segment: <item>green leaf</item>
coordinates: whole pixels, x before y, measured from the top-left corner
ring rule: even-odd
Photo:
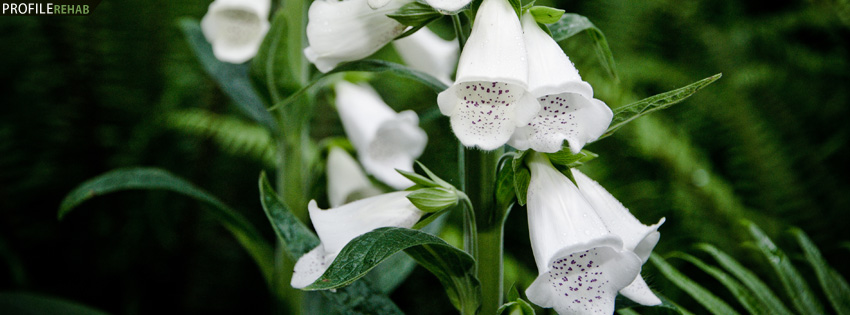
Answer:
[[[285,10],[277,10],[272,19],[271,25],[268,32],[260,46],[256,56],[253,59],[251,63],[250,74],[255,83],[269,98],[270,103],[273,104],[281,100],[283,96],[299,89],[299,84],[289,71],[292,67],[289,63],[293,61],[287,52],[289,43],[286,39],[288,29],[287,25],[286,14]]]
[[[271,111],[284,108],[293,103],[320,81],[325,78],[333,74],[351,71],[382,72],[389,72],[399,76],[415,80],[423,84],[432,89],[436,94],[448,88],[446,84],[431,76],[423,72],[409,68],[403,65],[387,61],[366,59],[342,64],[330,71],[319,75],[303,88],[294,93],[284,100],[276,104],[267,110]]]
[[[365,279],[368,279],[378,287],[383,293],[388,294],[395,290],[398,286],[402,284],[413,271],[417,265],[415,260],[404,253],[400,252],[391,256],[368,273]],[[440,216],[437,220],[433,220],[432,224],[423,225],[422,231],[432,235],[439,235],[446,223],[448,218],[447,216]]]
[[[456,192],[451,190],[440,187],[435,187],[433,188],[424,188],[416,190],[407,195],[407,199],[411,201],[417,208],[425,212],[436,212],[458,204],[458,196]]]
[[[823,309],[817,300],[815,295],[809,287],[801,275],[791,263],[790,258],[785,255],[758,226],[751,222],[744,222],[755,241],[756,248],[763,254],[780,279],[787,294],[795,308],[799,312],[803,314],[823,314]]]
[[[325,290],[343,287],[360,278],[381,262],[395,253],[403,250],[424,267],[436,275],[447,291],[450,299],[455,307],[462,310],[477,310],[480,293],[479,283],[473,274],[474,260],[470,255],[448,244],[441,239],[429,234],[415,230],[393,227],[386,227],[377,229],[357,237],[346,245],[341,251],[325,273],[315,282],[304,289],[309,290]]]
[[[189,45],[205,70],[218,84],[224,93],[229,96],[241,111],[252,119],[273,131],[278,131],[277,123],[267,110],[261,98],[253,88],[248,72],[248,65],[242,64],[233,64],[222,62],[215,58],[211,46],[206,40],[197,21],[193,19],[183,18],[179,23]]]
[[[387,16],[396,20],[403,25],[412,27],[394,39],[398,39],[406,37],[412,34],[436,20],[444,16],[432,7],[426,4],[418,2],[412,2],[403,6],[393,13],[387,15]]]
[[[762,305],[766,305],[769,309],[770,314],[788,315],[792,314],[781,301],[766,284],[759,279],[755,274],[743,266],[730,256],[709,244],[698,244],[696,247],[712,256],[725,270],[733,275],[761,301]]]
[[[248,122],[233,115],[222,115],[198,108],[178,110],[165,113],[164,118],[167,126],[187,134],[203,137],[209,137],[224,151],[235,156],[250,157],[257,161],[263,162],[266,167],[273,168],[277,165],[277,148],[276,143],[268,129],[252,122]]]
[[[182,194],[204,202],[212,206],[203,208],[227,228],[254,259],[269,284],[274,282],[272,278],[274,262],[272,249],[253,226],[241,215],[208,193],[186,181],[162,169],[141,167],[114,170],[84,182],[67,195],[61,203],[57,218],[61,219],[73,209],[85,201],[97,196],[124,190],[166,190]]]
[[[687,293],[710,312],[714,314],[739,314],[726,303],[706,289],[695,282],[680,272],[658,255],[654,253],[650,256],[650,260],[668,280]]]
[[[680,102],[693,95],[703,88],[719,79],[723,74],[716,74],[716,75],[703,79],[681,88],[652,96],[636,102],[614,109],[614,116],[605,134],[599,137],[596,141],[609,136],[626,124],[637,118],[655,111],[667,108]]]
[[[319,244],[319,240],[284,204],[271,186],[266,177],[265,173],[261,173],[259,181],[259,186],[263,208],[278,238],[283,245],[284,252],[293,262]],[[320,291],[324,298],[331,302],[333,307],[343,314],[402,314],[401,310],[387,297],[378,290],[375,286],[365,279],[354,282],[350,285],[335,292]]]
[[[104,315],[109,314],[102,311],[71,301],[59,298],[29,293],[17,292],[5,292],[0,294],[0,314],[14,314],[23,315],[52,314],[75,315]]]
[[[559,21],[566,11],[563,10],[545,6],[534,6],[529,9],[529,12],[534,18],[538,23],[549,24],[555,23]]]
[[[764,304],[758,299],[754,295],[751,291],[728,274],[717,268],[707,264],[695,257],[684,253],[676,253],[675,257],[683,259],[695,265],[700,269],[713,277],[720,282],[731,292],[750,314],[772,314]]]
[[[556,22],[548,26],[553,38],[558,42],[566,39],[583,31],[587,31],[587,33],[591,38],[595,44],[596,48],[596,52],[603,66],[613,78],[617,79],[616,67],[612,53],[603,32],[592,23],[586,17],[576,14],[570,13],[566,13]]]
[[[822,289],[826,295],[836,313],[841,315],[850,314],[850,287],[845,279],[824,260],[819,250],[816,246],[800,228],[794,228],[790,231],[796,238],[805,255],[806,259],[814,270]]]

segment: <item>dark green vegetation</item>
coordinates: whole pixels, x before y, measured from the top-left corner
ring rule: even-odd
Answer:
[[[122,192],[88,200],[59,222],[56,218],[62,198],[81,182],[113,169],[132,166],[153,166],[169,170],[219,199],[255,227],[268,243],[276,238],[261,205],[256,176],[269,165],[267,138],[202,69],[179,29],[178,17],[202,17],[208,1],[104,1],[90,17],[2,17],[0,23],[4,59],[0,64],[0,288],[1,292],[22,291],[59,297],[112,313],[269,313],[276,309],[262,272],[239,243],[210,213],[211,206],[171,192]],[[850,276],[846,213],[850,205],[850,176],[847,172],[849,125],[843,122],[850,112],[850,9],[845,1],[779,1],[764,7],[739,1],[604,1],[541,2],[586,16],[604,33],[615,59],[618,81],[614,81],[595,53],[589,36],[580,34],[561,42],[598,97],[614,108],[721,73],[724,77],[677,106],[633,121],[608,139],[585,147],[600,156],[582,167],[646,223],[667,217],[656,253],[664,257],[673,252],[684,252],[717,269],[726,269],[704,242],[728,254],[763,281],[792,313],[798,308],[764,254],[755,245],[751,231],[738,221],[744,217],[757,223],[785,254],[814,292],[818,307],[832,313],[832,298],[820,288],[821,271],[811,266],[808,252],[789,227],[802,228],[837,273]],[[387,73],[374,75],[372,83],[393,108],[417,110],[431,139],[453,139],[447,120],[436,113],[435,94],[426,86]],[[390,297],[407,314],[429,314],[454,311],[435,277],[419,267]],[[514,208],[505,231],[506,252],[526,270],[507,267],[506,287],[515,279],[521,290],[529,284],[528,270],[534,270],[523,208]],[[750,310],[702,267],[677,257],[665,260],[742,314]],[[431,141],[421,161],[440,176],[455,184],[455,145],[453,141]],[[662,276],[654,263],[643,268],[651,286],[671,301],[697,313],[705,313],[703,305]],[[342,134],[336,115],[322,98],[312,127],[315,139]],[[450,31],[450,23],[441,20],[434,28]],[[398,62],[390,48],[378,54]]]

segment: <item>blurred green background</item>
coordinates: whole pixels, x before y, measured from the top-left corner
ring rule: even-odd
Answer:
[[[192,126],[187,109],[220,122],[228,121],[233,132],[250,132],[251,121],[241,115],[202,69],[177,27],[178,17],[202,18],[210,1],[103,1],[90,17],[1,17],[0,106],[0,291],[25,291],[65,298],[116,314],[180,313],[272,313],[275,309],[259,271],[238,242],[193,200],[166,192],[123,192],[92,199],[62,221],[55,219],[59,204],[66,193],[85,180],[112,169],[129,166],[157,166],[181,175],[240,211],[271,241],[275,239],[259,203],[256,178],[267,166],[261,150]],[[850,178],[847,174],[850,100],[850,4],[846,0],[775,1],[768,4],[746,1],[601,0],[541,2],[587,16],[605,33],[618,65],[619,81],[613,80],[600,65],[588,36],[580,34],[561,43],[583,76],[593,85],[597,96],[613,108],[722,72],[724,77],[682,104],[635,121],[610,138],[586,147],[602,156],[581,169],[604,186],[646,224],[667,217],[656,252],[663,254],[679,250],[693,253],[692,244],[707,241],[735,256],[771,285],[778,287],[763,258],[742,244],[750,240],[738,220],[753,219],[783,248],[806,276],[811,274],[786,230],[793,225],[805,230],[840,274],[850,276],[847,213],[850,203]],[[372,83],[394,109],[416,109],[431,139],[453,139],[446,118],[436,115],[436,95],[414,82],[384,74],[374,76]],[[411,315],[453,312],[436,279],[420,268],[390,297]],[[506,277],[526,286],[535,273],[523,208],[515,207],[506,228],[505,243],[512,260]],[[455,179],[455,141],[430,141],[422,161],[443,178]],[[320,97],[313,130],[314,139],[343,134],[327,97]],[[663,279],[649,263],[643,270],[651,285],[676,302],[698,312],[702,308]],[[724,299],[733,299],[720,284],[687,264],[676,264]],[[378,55],[398,60],[390,47]],[[441,21],[433,28],[447,30],[448,21]]]

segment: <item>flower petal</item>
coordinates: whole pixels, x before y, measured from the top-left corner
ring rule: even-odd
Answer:
[[[354,146],[358,151],[365,150],[373,140],[381,124],[385,121],[392,119],[397,115],[381,98],[370,86],[353,84],[345,81],[341,81],[335,85],[336,96],[335,101],[336,107],[347,136]]]
[[[469,37],[463,49],[458,65],[456,82],[480,81],[489,82],[501,82],[518,85],[523,88],[527,88],[528,72],[526,49],[523,40],[523,32],[515,12],[507,0],[484,0],[479,8]]]
[[[623,250],[621,242],[618,237],[611,235],[589,242],[565,247],[547,261],[547,267],[527,289],[526,294],[531,302],[543,307],[552,307],[560,314],[612,314],[614,310],[614,301],[618,291],[630,283],[638,274],[640,267],[640,261],[633,253]]]
[[[656,305],[660,305],[662,302],[651,290],[643,279],[639,273],[632,283],[619,291],[622,295],[631,300],[642,305],[651,306]]]
[[[383,7],[390,3],[391,0],[367,0],[367,2],[370,8],[374,9],[378,9]]]
[[[359,164],[344,150],[338,147],[332,147],[328,155],[326,171],[329,203],[332,208],[338,207],[349,202],[377,195],[382,192],[374,187],[361,169]]]
[[[393,41],[393,45],[406,64],[412,68],[429,74],[447,84],[453,83],[450,78],[454,71],[457,63],[458,44],[454,41],[448,41],[441,38],[427,28],[422,28],[411,35],[407,37]]]
[[[388,105],[384,103],[376,92],[367,86],[356,85],[342,81],[336,85],[337,92],[336,103],[345,131],[357,151],[360,160],[367,172],[396,189],[403,189],[408,187],[413,183],[394,170],[399,169],[413,171],[413,161],[422,154],[427,143],[427,135],[418,125],[418,116],[412,111],[404,111],[396,114]]]
[[[321,72],[328,72],[342,62],[358,60],[371,55],[403,32],[406,27],[398,22],[386,16],[412,0],[395,0],[376,10],[369,7],[366,0],[346,0],[342,1],[328,0],[316,0],[311,5],[308,12],[308,24],[306,29],[309,46],[304,51],[306,58],[313,63]]]
[[[576,181],[582,194],[585,198],[591,204],[610,231],[622,238],[626,249],[636,252],[643,262],[646,262],[652,250],[659,240],[660,235],[657,231],[658,227],[665,222],[665,218],[660,219],[658,223],[650,226],[644,225],[631,214],[628,209],[599,184],[574,168],[573,174]]]
[[[577,71],[558,45],[550,36],[541,30],[532,16],[528,13],[523,16],[524,39],[529,53],[528,61],[529,67],[529,90],[537,99],[542,108],[528,125],[521,127],[511,138],[509,144],[520,150],[533,149],[540,152],[554,153],[561,150],[563,142],[567,141],[572,152],[578,153],[586,143],[596,139],[605,132],[613,116],[612,111],[602,102],[592,98],[593,93],[591,86],[580,78]]]
[[[449,14],[454,13],[467,6],[472,0],[425,0],[426,3],[444,14]]]
[[[522,113],[525,117],[528,112],[534,111],[540,105],[525,92],[521,86],[500,82],[483,82],[474,81],[458,83],[438,95],[438,103],[442,112],[451,117],[450,121],[453,131],[459,140],[466,146],[477,146],[484,150],[493,150],[505,144],[519,125],[523,123],[518,114]]]
[[[270,26],[267,19],[270,4],[268,0],[239,1],[235,0],[217,0],[211,3],[207,13],[201,21],[202,30],[206,38],[212,44],[214,56],[221,61],[232,63],[242,63],[255,56],[264,37]]]
[[[315,282],[328,268],[336,256],[336,253],[327,254],[321,244],[299,258],[294,267],[293,275],[291,279],[290,285],[295,288],[303,288]]]
[[[427,143],[427,134],[418,125],[418,117],[415,112],[408,110],[399,113],[394,117],[381,123],[374,137],[367,147],[359,155],[362,163],[368,172],[383,182],[396,189],[404,189],[414,184],[395,170],[398,169],[412,172],[414,160],[421,156]]]
[[[406,197],[409,192],[402,191],[384,194],[348,203],[340,207],[324,210],[318,208],[315,200],[311,200],[308,205],[308,211],[313,224],[326,253],[336,254],[349,242],[356,237],[377,228],[384,227],[411,227],[416,223],[423,213],[414,206]]]

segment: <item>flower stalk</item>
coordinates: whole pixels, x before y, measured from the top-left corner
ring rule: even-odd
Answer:
[[[503,150],[485,151],[474,149],[464,149],[464,161],[466,192],[475,210],[475,231],[469,231],[475,233],[476,250],[473,255],[478,263],[477,272],[482,290],[481,307],[480,314],[495,314],[498,307],[502,305],[503,277],[503,267],[502,263],[503,247],[502,231],[504,221],[499,218],[495,203],[495,193],[496,167]]]

